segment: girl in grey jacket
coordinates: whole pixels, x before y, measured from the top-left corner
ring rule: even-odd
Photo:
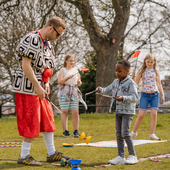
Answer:
[[[130,68],[130,63],[126,60],[122,60],[117,63],[115,68],[117,79],[114,80],[113,83],[108,86],[104,88],[98,87],[95,89],[102,93],[107,95],[111,95],[112,97],[111,103],[109,112],[113,108],[115,109],[116,115],[116,134],[118,150],[118,157],[115,158],[109,161],[110,164],[134,164],[138,162],[135,151],[132,139],[129,133],[131,122],[135,113],[136,102],[138,98],[137,90],[137,86],[136,84],[128,75]],[[125,139],[128,149],[129,155],[127,159],[125,159],[124,152],[124,139]]]

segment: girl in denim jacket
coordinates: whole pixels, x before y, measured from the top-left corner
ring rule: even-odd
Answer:
[[[110,107],[111,112],[111,108],[115,108],[116,114],[116,134],[118,150],[118,156],[115,158],[109,161],[110,164],[115,164],[113,165],[120,164],[134,164],[138,162],[135,151],[132,139],[129,133],[131,122],[135,113],[135,110],[136,102],[138,98],[137,90],[137,86],[136,84],[128,75],[130,68],[130,63],[126,60],[122,60],[117,63],[115,68],[117,79],[114,80],[112,84],[111,84],[107,87],[104,88],[98,87],[95,89],[102,93],[108,95],[112,95],[112,99]],[[128,149],[129,155],[127,159],[125,159],[124,152],[124,139],[125,139]]]

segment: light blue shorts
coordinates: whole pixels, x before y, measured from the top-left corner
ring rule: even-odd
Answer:
[[[79,102],[77,96],[75,96],[74,100],[65,101],[65,95],[62,95],[60,100],[59,101],[60,106],[61,110],[77,109],[79,108]]]
[[[139,110],[147,110],[149,102],[150,104],[150,109],[156,109],[156,110],[158,109],[159,97],[159,93],[157,92],[153,93],[149,93],[141,92],[141,96],[140,101]]]

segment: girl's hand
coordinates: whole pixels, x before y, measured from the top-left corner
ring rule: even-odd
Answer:
[[[162,96],[161,103],[162,104],[163,104],[165,100],[164,96]]]
[[[100,93],[102,91],[101,87],[97,87],[96,90]]]
[[[117,96],[115,100],[118,101],[123,101],[123,96]]]
[[[78,80],[77,83],[78,87],[79,86],[82,84],[81,80]]]
[[[73,77],[75,76],[73,75],[71,75],[67,77],[66,76],[65,81],[66,81],[72,78]]]
[[[75,76],[73,75],[71,75],[67,78],[70,79]]]
[[[78,77],[77,84],[79,87],[82,83],[81,78],[79,73],[78,72]],[[74,73],[73,77],[75,75]]]

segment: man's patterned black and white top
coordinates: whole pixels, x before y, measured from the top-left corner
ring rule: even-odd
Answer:
[[[39,83],[41,83],[43,70],[44,71],[47,68],[54,68],[55,64],[54,59],[54,54],[53,49],[50,42],[48,40],[47,42],[47,46],[45,46],[43,41],[38,31],[33,31],[24,36],[17,47],[16,50],[17,57],[20,62],[20,65],[15,74],[14,77],[12,88],[12,91],[15,92],[27,94],[36,95],[34,88],[31,82],[29,81],[24,72],[22,69],[22,57],[27,57],[32,60],[31,63],[34,73]]]

